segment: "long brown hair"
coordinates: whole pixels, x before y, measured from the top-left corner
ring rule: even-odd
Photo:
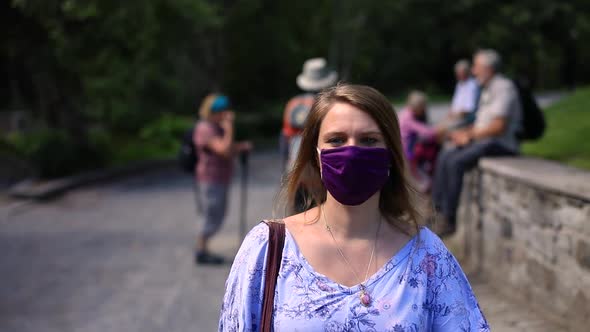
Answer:
[[[335,103],[339,102],[351,105],[367,113],[378,125],[383,135],[387,149],[392,153],[392,162],[389,181],[381,190],[379,206],[380,212],[388,223],[405,232],[410,231],[413,227],[417,230],[422,221],[421,215],[418,211],[416,203],[417,193],[410,184],[406,170],[406,164],[401,143],[400,131],[397,116],[389,100],[375,89],[367,86],[341,83],[336,86],[325,90],[318,94],[308,116],[303,133],[299,151],[293,167],[286,180],[283,191],[286,202],[293,202],[296,194],[301,187],[304,191],[306,210],[315,205],[319,207],[326,199],[326,190],[321,180],[317,154],[318,138],[321,124],[325,116]]]

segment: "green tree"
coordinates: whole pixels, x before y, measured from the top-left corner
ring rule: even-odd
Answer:
[[[176,111],[193,104],[197,95],[205,93],[209,88],[212,63],[206,57],[211,32],[221,27],[223,22],[216,6],[206,1],[177,0],[173,1],[86,1],[64,0],[42,1],[13,0],[11,10],[20,26],[13,31],[13,39],[6,41],[4,47],[9,50],[6,62],[16,64],[20,71],[16,73],[17,79],[28,81],[31,92],[23,92],[34,96],[28,106],[43,115],[48,125],[66,127],[69,120],[75,118],[76,125],[80,125],[80,116],[72,116],[79,113],[92,120],[96,120],[115,127],[119,126],[132,129],[141,126],[141,120],[161,111]]]

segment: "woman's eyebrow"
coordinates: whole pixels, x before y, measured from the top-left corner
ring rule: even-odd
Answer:
[[[342,131],[327,131],[329,132],[325,132],[322,136],[339,136],[348,135],[348,134]]]
[[[334,131],[329,131],[323,134],[322,136],[329,136],[334,135],[332,136],[343,135],[345,136],[349,134],[346,132],[336,130]],[[376,130],[370,130],[366,131],[362,131],[357,134],[364,135],[378,135],[382,136],[382,134],[380,131]]]
[[[361,134],[368,135],[380,135],[381,137],[382,133],[381,132],[376,130],[371,130],[373,131],[369,131],[361,132]]]

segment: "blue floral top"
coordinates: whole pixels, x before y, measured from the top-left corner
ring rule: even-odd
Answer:
[[[349,287],[343,286],[316,272],[302,255],[295,241],[287,230],[282,262],[277,282],[274,306],[273,321],[274,331],[393,331],[397,332],[416,331],[489,331],[489,325],[480,309],[474,294],[464,274],[455,258],[436,235],[425,227],[397,253],[374,275],[364,283],[373,301],[367,308],[359,302],[360,285]],[[268,240],[268,227],[262,223],[252,229],[245,239],[235,259],[226,284],[226,291],[223,301],[219,326],[219,331],[258,331],[261,317],[265,265]]]

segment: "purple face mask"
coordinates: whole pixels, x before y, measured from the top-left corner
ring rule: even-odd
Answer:
[[[391,166],[391,156],[389,151],[384,148],[377,148],[349,146],[321,150],[320,157],[322,168],[322,181],[325,187],[336,200],[344,205],[349,205],[353,206],[362,204],[383,187],[389,178],[389,170]]]

